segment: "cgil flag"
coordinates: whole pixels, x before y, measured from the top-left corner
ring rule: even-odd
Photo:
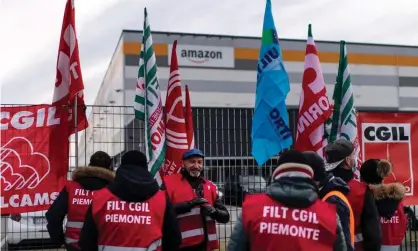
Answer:
[[[302,87],[300,98],[295,145],[295,149],[301,151],[314,151],[323,157],[323,148],[326,146],[327,142],[325,134],[325,125],[332,112],[327,94],[326,87],[316,46],[312,34],[312,27],[309,23],[308,30],[308,36],[306,49]]]
[[[188,85],[185,85],[185,117],[186,123],[187,137],[189,145],[190,150],[191,149],[195,148],[194,128],[191,103],[190,96],[189,92]]]
[[[70,0],[67,0],[63,19],[58,52],[56,75],[52,104],[57,106],[58,112],[61,116],[61,120],[65,123],[69,122],[69,132],[68,136],[78,131],[81,131],[88,127],[88,121],[85,112],[84,93],[83,95],[84,86],[79,55],[78,41],[76,33],[75,18],[75,10],[74,1]],[[60,107],[67,107],[69,108],[61,111]],[[77,111],[74,111],[75,103],[77,106]],[[77,114],[77,122],[75,119],[75,114]]]
[[[360,147],[357,132],[357,112],[354,103],[354,96],[352,87],[350,74],[347,53],[347,49],[345,41],[340,41],[340,55],[338,71],[333,97],[334,103],[329,136],[329,143],[342,138],[351,141],[355,145],[356,157],[359,161],[361,159],[360,152]],[[334,169],[339,163],[329,163],[326,169]],[[357,164],[359,167],[359,162]]]
[[[156,175],[157,180],[160,180],[159,171],[163,164],[166,152],[166,140],[165,125],[163,117],[163,111],[161,93],[157,73],[157,67],[150,27],[146,7],[144,10],[144,21],[142,43],[142,47],[140,55],[138,77],[134,103],[135,117],[140,120],[144,121],[145,129],[145,150],[148,161],[148,167],[152,175]]]
[[[186,131],[186,127],[184,113],[182,98],[182,90],[180,77],[179,73],[176,49],[177,45],[177,39],[173,44],[172,48],[170,69],[170,73],[167,90],[165,108],[166,114],[166,153],[164,165],[161,171],[161,175],[170,175],[179,171],[181,167],[183,153],[189,149],[188,139]]]
[[[289,128],[288,115],[285,100],[290,89],[290,85],[288,76],[283,64],[280,45],[271,10],[271,1],[267,0],[264,17],[262,39],[262,43],[258,60],[256,96],[254,114],[252,124],[252,130],[251,134],[252,140],[252,154],[259,165],[263,164],[271,157],[290,147],[293,142],[291,129]]]

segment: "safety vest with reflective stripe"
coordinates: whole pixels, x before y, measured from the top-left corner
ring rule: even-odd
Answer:
[[[207,250],[219,249],[219,244],[216,232],[216,222],[210,217],[202,218],[201,212],[201,208],[197,206],[187,213],[178,215],[179,225],[182,236],[182,242],[180,248],[194,246],[203,243],[204,239],[204,227],[206,227],[207,239]],[[198,197],[194,190],[182,174],[178,173],[163,177],[167,193],[172,203],[174,204],[186,202]],[[213,206],[217,197],[216,186],[211,182],[205,179],[203,185],[203,197],[208,200],[208,204]],[[205,225],[203,224],[203,220],[205,220]]]
[[[99,232],[98,240],[99,250],[112,251],[161,251],[161,242],[163,225],[166,206],[166,196],[164,191],[159,191],[146,201],[138,202],[129,202],[123,201],[109,191],[107,187],[95,193],[92,203],[92,215]]]
[[[342,200],[343,200],[349,210],[349,222],[350,238],[350,242],[353,248],[354,246],[354,241],[355,235],[354,230],[355,226],[354,219],[354,214],[350,204],[347,198],[344,194],[339,191],[331,191],[324,196],[322,200],[325,201],[330,197],[332,196],[336,196]]]
[[[78,182],[74,181],[68,181],[66,185],[66,189],[68,193],[68,210],[66,227],[65,238],[66,243],[74,246],[78,247],[78,243],[80,232],[84,222],[86,213],[87,212],[92,199],[93,191],[87,190],[82,187]]]
[[[382,244],[381,251],[385,251],[398,250],[403,241],[406,233],[407,227],[407,217],[404,212],[403,206],[400,202],[396,211],[393,216],[389,220],[388,218],[380,217],[382,234]]]
[[[350,188],[350,191],[347,196],[346,196],[352,208],[354,216],[354,223],[355,227],[354,230],[355,234],[354,238],[355,246],[354,251],[365,251],[363,245],[363,236],[361,230],[361,216],[363,211],[365,194],[367,187],[367,185],[357,180],[353,179],[347,183]]]
[[[335,241],[337,237],[336,229],[337,225],[336,206],[332,204],[317,200],[311,205],[305,208],[293,208],[283,205],[266,194],[256,194],[252,195],[246,195],[242,208],[242,219],[244,230],[250,244],[250,250],[255,251],[274,251],[278,250],[283,251],[333,251]]]

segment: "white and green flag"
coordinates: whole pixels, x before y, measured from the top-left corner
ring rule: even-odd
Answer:
[[[350,74],[347,53],[347,49],[345,41],[340,41],[340,55],[338,71],[333,97],[334,105],[330,123],[331,125],[328,137],[328,142],[332,142],[338,139],[344,138],[354,143],[356,150],[356,156],[359,157],[359,146],[357,132],[357,112],[354,103],[354,97]]]
[[[163,111],[161,93],[157,73],[157,67],[150,27],[146,7],[144,10],[144,23],[143,30],[142,47],[140,55],[138,77],[134,103],[135,117],[140,120],[144,121],[145,127],[145,145],[148,162],[148,167],[151,173],[159,180],[159,169],[163,166],[166,150],[166,146],[165,123],[163,119]]]

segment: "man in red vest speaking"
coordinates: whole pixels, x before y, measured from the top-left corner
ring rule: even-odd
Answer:
[[[229,213],[218,197],[217,188],[213,183],[202,176],[204,158],[204,154],[199,149],[191,149],[183,154],[183,167],[179,173],[164,177],[164,183],[162,187],[166,192],[174,206],[177,216],[182,237],[182,242],[179,251],[199,251],[214,250],[219,248],[218,238],[216,232],[216,222],[225,223],[229,222]]]
[[[170,202],[164,192],[160,190],[158,184],[148,170],[146,157],[142,152],[136,151],[128,151],[122,157],[120,166],[117,170],[114,182],[107,187],[94,193],[91,205],[87,212],[84,225],[81,231],[79,244],[82,251],[98,251],[133,250],[175,251],[180,246],[181,238],[177,218]]]
[[[244,250],[259,251],[275,251],[279,250],[288,251],[346,251],[344,236],[335,205],[324,202],[319,199],[317,186],[313,180],[314,172],[313,168],[309,166],[309,161],[303,153],[295,150],[290,150],[285,152],[280,156],[278,166],[272,174],[272,183],[268,188],[266,193],[260,194],[247,195],[243,204],[242,212],[236,223],[228,245],[228,251],[240,251]]]
[[[91,156],[89,165],[86,167],[79,167],[74,170],[72,174],[72,180],[67,182],[66,186],[62,190],[57,198],[46,213],[46,218],[48,222],[47,227],[51,240],[60,245],[65,243],[67,251],[74,251],[79,250],[77,243],[79,239],[80,232],[84,222],[85,216],[92,199],[94,191],[101,189],[108,185],[114,178],[114,173],[111,166],[112,162],[110,156],[106,153],[102,151],[97,151]],[[66,230],[64,235],[63,224],[66,214],[68,219],[66,225]]]

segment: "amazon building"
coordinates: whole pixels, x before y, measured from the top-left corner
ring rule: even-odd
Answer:
[[[255,98],[257,63],[261,41],[260,37],[246,37],[215,35],[157,32],[153,31],[152,35],[158,68],[158,74],[164,103],[168,84],[171,50],[173,40],[178,40],[177,51],[180,75],[183,83],[189,86],[194,115],[195,137],[198,147],[206,153],[209,166],[224,166],[247,167],[256,165],[251,157],[251,123]],[[142,35],[141,31],[124,30],[121,35],[90,114],[89,127],[81,138],[79,145],[79,162],[84,163],[95,150],[105,150],[115,157],[115,163],[118,163],[118,156],[126,150],[144,147],[143,126],[133,116],[133,105]],[[348,43],[347,47],[356,108],[361,111],[418,111],[418,47],[392,45]],[[293,131],[300,96],[306,44],[306,40],[285,39],[280,39],[285,66],[291,81],[291,89],[286,101],[290,114],[289,118]],[[336,78],[339,56],[339,41],[316,41],[328,94],[331,98]]]

